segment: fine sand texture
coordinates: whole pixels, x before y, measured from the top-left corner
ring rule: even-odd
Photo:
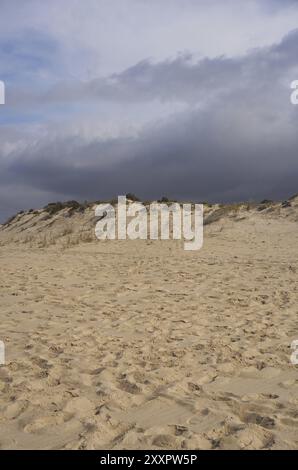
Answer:
[[[255,210],[243,217],[223,218],[205,226],[204,247],[199,251],[185,252],[181,241],[104,241],[86,240],[80,243],[33,245],[32,238],[8,243],[7,228],[2,234],[0,250],[0,338],[6,345],[6,364],[0,368],[0,449],[298,449],[298,366],[291,364],[291,342],[298,339],[298,224],[293,211],[289,218]],[[67,230],[61,237],[69,237]]]

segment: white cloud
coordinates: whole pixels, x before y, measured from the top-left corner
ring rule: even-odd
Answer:
[[[19,34],[22,29],[33,29],[45,32],[52,36],[64,50],[64,61],[70,75],[79,78],[90,78],[118,72],[147,57],[151,57],[155,60],[162,60],[176,55],[178,51],[190,50],[193,54],[212,57],[223,54],[231,56],[242,54],[251,48],[269,45],[280,40],[290,30],[295,28],[297,24],[298,5],[294,2],[287,2],[280,9],[264,8],[264,0],[228,0],[224,2],[220,0],[184,0],[149,1],[131,0],[52,0],[50,2],[41,2],[37,0],[28,0],[24,3],[17,0],[2,0],[0,20],[0,36]]]

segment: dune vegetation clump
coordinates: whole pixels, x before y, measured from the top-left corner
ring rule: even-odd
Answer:
[[[70,215],[74,213],[75,212],[83,212],[86,208],[86,204],[84,203],[82,204],[74,200],[70,200],[72,201],[50,203],[44,207],[44,210],[51,216],[52,216],[65,209],[69,209],[69,211]]]

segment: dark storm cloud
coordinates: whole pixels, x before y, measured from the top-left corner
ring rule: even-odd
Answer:
[[[247,199],[282,198],[298,191],[298,109],[290,104],[290,82],[298,77],[293,74],[298,71],[297,63],[298,32],[294,31],[280,43],[269,48],[254,51],[243,57],[231,59],[223,57],[215,59],[206,59],[194,64],[187,57],[156,64],[143,62],[110,79],[110,83],[100,81],[89,83],[78,89],[81,97],[91,94],[92,98],[121,101],[140,100],[164,100],[183,101],[187,103],[187,109],[160,124],[148,126],[134,138],[117,138],[104,141],[98,140],[87,142],[79,137],[54,140],[46,138],[14,151],[1,164],[0,183],[4,186],[10,183],[27,185],[29,195],[32,189],[58,195],[83,199],[97,199],[111,197],[128,192],[135,192],[144,198],[155,198],[164,194],[174,198],[201,200],[233,201]]]
[[[155,197],[165,194],[173,197],[188,198],[199,200],[234,200],[269,196],[280,197],[297,191],[298,164],[296,162],[296,150],[294,144],[298,145],[298,141],[283,142],[269,141],[262,145],[249,140],[249,136],[243,135],[231,141],[232,132],[239,130],[234,121],[234,129],[221,123],[220,129],[212,115],[195,113],[185,116],[160,129],[155,129],[134,140],[127,139],[105,143],[91,144],[81,147],[70,142],[58,142],[59,151],[53,151],[53,144],[42,148],[43,160],[41,160],[39,151],[28,160],[17,160],[9,169],[15,182],[21,183],[24,179],[32,187],[55,193],[93,199],[108,197],[133,191],[145,198]],[[103,155],[105,160],[110,154],[119,158],[117,165],[98,161],[98,155]],[[87,163],[80,164],[82,151],[87,157]],[[230,119],[229,112],[223,118]]]

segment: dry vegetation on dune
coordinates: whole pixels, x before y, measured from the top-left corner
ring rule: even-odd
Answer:
[[[50,203],[42,209],[36,210],[22,211],[13,216],[0,227],[0,244],[11,243],[28,243],[32,246],[46,247],[56,244],[66,247],[78,244],[82,242],[91,242],[96,240],[94,230],[97,219],[95,215],[95,208],[101,201],[80,203],[76,201]],[[258,213],[273,217],[285,217],[293,221],[298,221],[297,208],[298,196],[294,196],[287,201],[281,203],[267,200],[257,203],[213,204],[204,203],[204,225],[206,226],[213,223],[232,219],[238,221],[244,220]],[[127,199],[131,202],[140,201],[134,194],[128,194]],[[163,197],[158,202],[169,205],[173,204],[168,198]],[[116,206],[117,200],[106,201]],[[147,201],[143,204],[147,206],[151,203]]]

